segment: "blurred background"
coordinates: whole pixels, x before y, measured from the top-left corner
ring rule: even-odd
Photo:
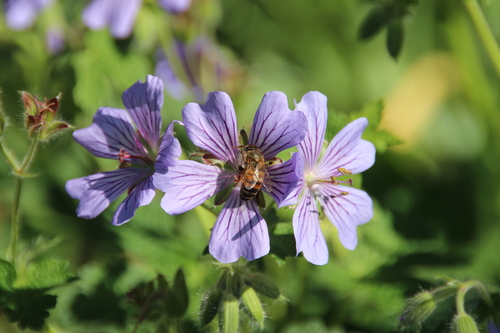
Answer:
[[[372,121],[364,136],[377,146],[376,164],[355,181],[355,186],[365,189],[374,200],[374,220],[358,228],[359,244],[355,251],[343,249],[330,222],[321,223],[330,249],[330,262],[324,266],[315,266],[294,254],[290,209],[278,209],[273,233],[290,243],[285,250],[276,249],[284,243],[275,241],[272,254],[256,261],[252,267],[271,278],[285,297],[279,300],[261,297],[267,316],[264,332],[396,332],[406,300],[417,292],[443,283],[436,276],[447,276],[458,279],[479,279],[494,290],[500,284],[500,77],[494,61],[480,36],[464,0],[422,0],[418,3],[401,1],[323,0],[194,0],[181,9],[170,9],[155,0],[144,0],[137,7],[129,35],[115,36],[110,24],[97,29],[81,18],[90,1],[24,1],[25,24],[16,23],[10,1],[4,1],[0,22],[0,82],[2,107],[10,126],[4,130],[2,141],[21,159],[29,144],[23,124],[24,111],[19,91],[28,91],[43,99],[62,94],[59,116],[77,128],[88,127],[98,106],[122,108],[121,93],[131,85],[149,74],[159,75],[165,81],[165,99],[162,112],[164,129],[174,118],[180,120],[182,108],[188,102],[204,103],[208,91],[225,90],[233,99],[240,127],[249,128],[264,93],[275,89],[287,94],[291,110],[307,91],[320,91],[328,97],[329,117],[327,141],[350,120],[365,115]],[[160,192],[152,204],[138,209],[133,220],[117,228],[109,223],[120,199],[94,220],[83,220],[75,216],[76,202],[63,189],[67,180],[118,167],[115,161],[97,159],[73,141],[70,130],[41,147],[30,171],[35,177],[24,178],[20,207],[22,252],[34,258],[58,261],[40,279],[63,274],[65,278],[55,278],[50,293],[58,298],[43,329],[47,332],[132,332],[137,319],[125,293],[162,273],[170,282],[178,268],[183,267],[190,298],[188,310],[181,324],[183,332],[218,331],[216,320],[204,329],[198,323],[200,303],[207,290],[214,286],[220,271],[212,256],[203,253],[216,216],[202,207],[178,216],[167,216],[159,206]],[[15,180],[7,163],[0,162],[0,253],[7,252]],[[376,8],[388,6],[397,17],[398,29],[374,19],[365,39],[360,38],[360,29]],[[500,40],[500,1],[479,3],[494,37]],[[450,322],[443,319],[422,332],[447,332]],[[0,332],[18,332],[17,326],[0,317]],[[180,125],[176,133],[188,153],[194,151]],[[240,325],[240,332],[260,331],[247,317]],[[145,322],[137,332],[157,332],[155,324]],[[77,276],[77,280],[61,284],[69,276]],[[443,316],[453,317],[453,305]]]

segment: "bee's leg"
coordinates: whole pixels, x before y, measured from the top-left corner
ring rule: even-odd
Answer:
[[[275,157],[274,158],[268,161],[266,161],[266,167],[268,167],[274,165],[283,163],[283,160],[281,158]]]
[[[260,209],[265,209],[266,206],[265,201],[265,200],[262,189],[257,193],[256,198],[256,200],[257,204]]]

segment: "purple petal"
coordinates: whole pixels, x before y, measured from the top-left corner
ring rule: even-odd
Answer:
[[[304,257],[310,262],[317,265],[325,265],[328,261],[328,251],[326,243],[320,228],[318,208],[315,199],[308,188],[306,186],[304,193],[295,210],[293,217],[293,226],[296,243],[297,254],[303,252]]]
[[[303,113],[289,110],[286,95],[281,92],[274,91],[266,93],[259,107],[255,116],[248,143],[258,146],[264,155],[266,160],[273,158],[280,152],[286,149],[297,145],[302,141],[307,132],[307,119]]]
[[[122,100],[125,106],[133,120],[141,136],[156,150],[159,144],[159,139],[161,127],[161,116],[160,112],[163,104],[163,82],[157,77],[148,75],[145,82],[138,81],[125,91],[122,95]]]
[[[135,155],[139,156],[144,153],[139,149],[135,131],[128,113],[125,110],[103,107],[98,110],[94,116],[92,126],[77,130],[73,134],[73,139],[94,155],[98,157],[113,159],[117,159],[121,148],[129,153]]]
[[[51,27],[49,27],[46,33],[46,44],[49,51],[52,55],[60,53],[63,49],[65,44],[64,34],[63,30],[59,27],[55,26]]]
[[[196,207],[212,196],[218,191],[228,185],[233,181],[233,176],[229,174],[225,174],[223,169],[213,166],[207,165],[193,161],[185,160],[181,160],[169,168],[166,174],[155,173],[153,176],[154,185],[159,189],[166,193],[161,202],[162,207],[168,214],[173,215],[183,213]]]
[[[219,261],[223,263],[228,263],[236,261],[241,257],[251,260],[257,259],[269,253],[270,248],[267,224],[259,213],[255,200],[242,201],[240,197],[239,187],[233,191],[219,215],[212,231],[209,243],[209,252]]]
[[[92,30],[98,30],[109,24],[112,35],[117,38],[125,38],[129,36],[132,30],[135,19],[141,4],[141,0],[128,0],[124,3],[123,0],[94,0],[85,8],[82,15],[84,23]]]
[[[338,230],[340,241],[345,248],[352,250],[357,246],[357,240],[356,227],[370,221],[373,215],[373,208],[372,201],[366,192],[355,188],[336,185],[329,183],[314,184],[312,190],[314,191],[322,206],[325,214]],[[341,195],[342,191],[348,193],[347,195]]]
[[[302,160],[297,153],[293,154],[291,159],[283,163],[274,165],[267,168],[267,171],[272,182],[272,188],[271,192],[266,190],[267,193],[272,196],[278,205],[278,207],[282,207],[285,205],[290,205],[290,201],[287,197],[292,191],[296,189],[300,176],[297,171],[300,169],[300,164]],[[299,163],[299,168],[296,167]]]
[[[195,103],[189,103],[183,109],[183,119],[188,137],[196,146],[213,154],[219,159],[223,161],[230,161],[236,166],[236,160],[235,147],[239,145],[238,138],[235,111],[230,97],[225,92],[213,92],[208,95],[206,104],[202,105]]]
[[[191,4],[191,0],[159,0],[160,5],[166,10],[171,13],[174,14],[179,14],[184,12],[189,8]]]
[[[296,158],[295,167],[295,172],[297,176],[298,180],[297,184],[289,193],[284,200],[280,203],[279,207],[282,207],[296,204],[303,190],[304,186],[306,186],[304,176],[303,177],[304,171],[304,160],[301,154],[297,153],[292,156]]]
[[[7,25],[14,30],[23,30],[29,28],[33,23],[36,17],[41,10],[47,6],[52,3],[52,0],[9,0],[5,2],[5,13]]]
[[[76,179],[70,180],[66,183],[66,190],[72,198],[80,200],[77,210],[78,217],[88,219],[94,218],[107,208],[111,202],[115,200],[120,195],[149,175],[151,171],[143,168],[127,168],[112,171],[99,173]]]
[[[188,88],[181,82],[175,73],[163,50],[159,49],[156,53],[155,57],[156,61],[155,74],[163,80],[165,86],[165,90],[173,97],[178,100],[183,100],[188,93]]]
[[[491,333],[500,333],[500,328],[495,325],[495,322],[490,320],[488,323],[488,332]]]
[[[330,143],[320,161],[316,167],[316,175],[320,178],[328,178],[332,176],[336,177],[343,175],[337,168],[343,168],[355,174],[365,171],[373,165],[375,160],[375,147],[371,142],[361,139],[361,135],[368,124],[368,120],[363,117],[350,123],[339,132]]]
[[[322,148],[327,121],[327,97],[318,92],[310,92],[303,96],[301,102],[296,107],[296,111],[301,111],[306,115],[308,123],[308,133],[303,140],[298,146],[298,151],[303,155],[306,170],[312,170],[317,161]]]
[[[112,219],[112,224],[118,226],[123,224],[129,221],[134,217],[136,209],[141,206],[148,205],[153,199],[155,195],[155,188],[153,184],[152,177],[148,177],[135,186],[122,203],[118,207]]]
[[[180,156],[182,151],[179,141],[174,137],[173,133],[174,123],[181,123],[177,121],[173,121],[167,128],[164,134],[161,142],[159,151],[155,165],[156,171],[162,174],[166,173],[169,167],[175,164]]]

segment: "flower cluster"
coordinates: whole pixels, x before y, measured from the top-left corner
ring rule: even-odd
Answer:
[[[218,260],[224,263],[234,262],[241,257],[252,260],[262,257],[270,251],[270,241],[266,222],[259,210],[264,207],[263,193],[269,194],[279,207],[297,204],[293,219],[293,223],[298,253],[302,252],[309,262],[320,265],[328,262],[328,251],[319,226],[321,209],[338,230],[341,242],[347,249],[354,249],[357,243],[356,226],[368,222],[372,216],[372,201],[366,193],[350,186],[350,180],[340,180],[339,177],[364,171],[374,163],[375,147],[360,137],[368,121],[363,117],[349,124],[333,139],[320,159],[327,118],[326,97],[318,92],[307,93],[293,111],[289,109],[286,95],[276,91],[266,93],[257,110],[248,138],[238,133],[235,111],[230,97],[224,92],[209,93],[205,104],[189,103],[182,110],[182,121],[172,121],[164,134],[160,136],[163,84],[158,77],[148,76],[145,83],[137,82],[124,92],[122,97],[126,110],[103,107],[98,110],[91,126],[74,132],[74,139],[95,156],[114,159],[119,162],[119,169],[68,181],[66,187],[69,194],[80,201],[77,211],[79,217],[92,218],[101,213],[113,200],[126,191],[128,195],[115,212],[112,223],[117,226],[130,220],[138,207],[150,203],[157,188],[165,193],[160,205],[170,215],[186,213],[215,195],[215,204],[224,204],[213,227],[209,242],[209,252]],[[173,132],[174,122],[184,126],[188,137],[200,149],[199,160],[179,160],[181,147]],[[290,159],[284,161],[276,155],[291,147],[297,147],[298,152],[292,154]]]

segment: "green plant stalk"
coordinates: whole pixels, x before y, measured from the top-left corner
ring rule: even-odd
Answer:
[[[470,15],[474,25],[486,49],[489,56],[493,63],[498,74],[500,75],[500,49],[493,35],[479,4],[476,0],[464,0],[465,6]]]
[[[482,297],[487,304],[490,309],[491,309],[492,313],[496,313],[494,304],[486,288],[483,283],[477,280],[469,280],[462,284],[457,293],[456,303],[457,311],[457,315],[465,315],[466,313],[464,306],[465,302],[465,296],[467,292],[471,289],[476,288],[480,293]],[[498,318],[494,318],[496,323]]]
[[[22,187],[22,182],[26,172],[30,166],[36,153],[40,141],[37,138],[32,140],[28,151],[19,167],[15,167],[17,163],[13,163],[13,156],[9,154],[11,161],[9,163],[13,168],[13,173],[16,179],[11,218],[11,232],[10,243],[7,254],[7,259],[13,263],[15,262],[17,254],[17,242],[19,238],[20,230],[19,209]],[[2,144],[2,152],[7,151]]]

